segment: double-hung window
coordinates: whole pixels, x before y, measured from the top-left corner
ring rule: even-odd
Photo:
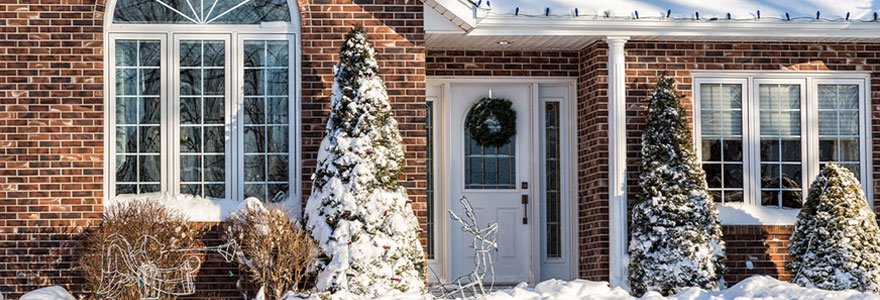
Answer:
[[[168,2],[160,0],[118,0],[113,10],[112,23],[108,28],[108,113],[108,173],[107,191],[109,196],[158,192],[192,195],[214,199],[242,199],[248,197],[277,202],[298,198],[297,175],[298,165],[296,71],[296,26],[286,0],[185,0]]]
[[[867,89],[868,79],[867,75],[848,73],[772,73],[736,74],[696,74],[694,81],[695,143],[702,162],[709,188],[716,202],[723,204],[739,203],[763,207],[797,209],[803,206],[809,185],[825,164],[835,162],[847,167],[862,181],[866,194],[870,192],[868,147]]]

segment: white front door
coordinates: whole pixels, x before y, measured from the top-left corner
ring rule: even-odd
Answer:
[[[450,156],[450,193],[447,198],[447,206],[460,215],[464,215],[458,199],[464,196],[470,200],[481,228],[495,222],[499,224],[497,236],[498,249],[493,256],[496,281],[500,283],[517,283],[531,280],[532,243],[531,223],[535,221],[528,214],[530,210],[523,200],[528,199],[530,184],[532,153],[532,135],[531,104],[533,84],[477,84],[461,83],[450,85],[451,122],[447,126]],[[513,109],[517,112],[516,135],[509,144],[501,147],[481,147],[467,135],[465,127],[466,116],[473,105],[482,98],[488,96],[491,90],[492,98],[502,98],[512,101]],[[474,271],[474,250],[472,246],[472,235],[462,231],[459,223],[449,221],[451,273],[450,280]]]

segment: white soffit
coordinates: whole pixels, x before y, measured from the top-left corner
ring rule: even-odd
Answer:
[[[502,36],[498,35],[492,36],[479,36],[460,34],[426,33],[426,47],[431,50],[455,49],[494,50],[580,50],[599,39],[599,36],[557,36],[535,35]]]

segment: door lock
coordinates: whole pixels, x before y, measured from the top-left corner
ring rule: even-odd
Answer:
[[[528,224],[528,212],[529,196],[527,195],[521,195],[521,201],[523,205],[524,211],[523,219],[522,220],[523,224]]]

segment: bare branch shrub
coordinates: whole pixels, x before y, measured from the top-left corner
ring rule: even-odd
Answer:
[[[225,237],[228,243],[233,243],[237,245],[236,257],[242,274],[246,274],[247,279],[250,283],[262,287],[268,299],[280,299],[288,291],[300,291],[309,288],[307,278],[311,266],[319,253],[315,242],[299,223],[291,220],[292,216],[288,210],[275,207],[266,208],[254,199],[250,199],[247,208],[230,215],[226,220],[227,226]]]
[[[189,251],[172,251],[176,249],[193,249],[201,246],[200,236],[202,232],[189,225],[185,217],[178,212],[168,209],[161,204],[147,199],[134,199],[123,203],[118,203],[107,208],[99,225],[85,232],[85,250],[80,260],[80,264],[88,291],[95,294],[94,298],[139,299],[145,288],[143,282],[131,282],[130,278],[139,278],[136,272],[125,266],[132,258],[122,251],[108,251],[123,242],[143,249],[144,257],[137,257],[139,262],[161,270],[173,270],[183,265],[193,265],[192,260],[195,255],[203,255]],[[182,281],[169,279],[182,274],[173,274],[169,272],[168,276],[158,274],[162,280],[155,282],[151,289],[171,291],[181,290]],[[160,299],[177,299],[174,294],[163,294]]]

